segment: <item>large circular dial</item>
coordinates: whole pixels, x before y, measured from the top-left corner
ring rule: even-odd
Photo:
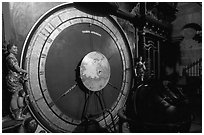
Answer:
[[[96,16],[85,13],[77,9],[71,4],[63,4],[51,10],[41,17],[35,24],[28,35],[25,42],[23,51],[22,60],[24,68],[28,70],[29,81],[27,83],[27,91],[29,95],[31,112],[41,125],[47,130],[51,132],[76,132],[77,129],[85,120],[90,119],[97,121],[101,127],[111,129],[113,125],[118,119],[117,112],[125,103],[128,92],[131,86],[131,69],[132,69],[130,52],[129,49],[127,39],[120,27],[113,18]]]

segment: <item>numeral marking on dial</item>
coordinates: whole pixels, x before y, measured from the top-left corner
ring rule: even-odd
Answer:
[[[59,15],[58,17],[61,22],[63,22],[63,21]]]
[[[60,33],[62,30],[62,28],[61,30],[58,26],[57,29]]]
[[[44,29],[47,33],[51,34],[51,31],[47,30],[49,29],[44,28]]]
[[[51,107],[54,105],[54,102],[51,102],[48,104],[50,108]]]
[[[54,28],[50,23],[44,28],[50,33],[53,33],[51,32],[55,29]]]
[[[34,101],[36,101],[36,102],[44,98],[42,97],[44,96],[41,97]]]
[[[55,28],[55,27],[52,23],[48,23],[50,24],[49,27],[50,29],[54,30]]]
[[[48,43],[52,43],[54,41],[50,38],[48,38],[47,41]]]
[[[65,114],[61,113],[60,112],[59,117],[61,117]]]
[[[40,75],[44,75],[44,71],[40,71],[39,74]]]
[[[43,89],[43,92],[47,91],[47,89]]]
[[[47,55],[45,54],[41,54],[41,58],[46,58]]]

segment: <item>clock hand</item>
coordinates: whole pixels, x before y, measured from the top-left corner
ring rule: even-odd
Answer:
[[[115,55],[115,53],[113,54],[112,55],[108,57],[108,61],[109,60]]]
[[[108,82],[108,84],[112,87],[117,90],[119,90],[117,87],[112,84],[113,83]]]
[[[76,84],[75,84],[71,87],[64,93],[53,102],[55,102],[59,101],[58,100],[66,95],[78,85]]]

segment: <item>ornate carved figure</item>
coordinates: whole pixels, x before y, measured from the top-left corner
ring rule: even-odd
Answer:
[[[24,70],[19,67],[18,62],[15,55],[16,55],[18,51],[17,46],[16,46],[13,44],[8,44],[7,48],[9,53],[7,57],[6,58],[7,65],[8,69],[8,74],[6,78],[8,90],[12,93],[12,98],[10,104],[10,109],[13,116],[15,120],[23,120],[24,118],[22,115],[22,109],[24,105],[24,101],[25,93],[23,89],[23,83],[24,79],[23,78],[23,74],[27,74],[27,71]]]
[[[146,69],[145,62],[142,61],[143,59],[140,55],[139,60],[136,64],[135,69],[135,71],[136,77],[139,78],[140,81],[143,81],[144,79],[145,71]]]

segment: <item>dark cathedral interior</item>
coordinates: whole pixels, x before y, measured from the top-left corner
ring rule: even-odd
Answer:
[[[75,2],[71,3],[59,2],[2,2],[2,133],[9,133],[122,133],[202,133],[202,2]]]

